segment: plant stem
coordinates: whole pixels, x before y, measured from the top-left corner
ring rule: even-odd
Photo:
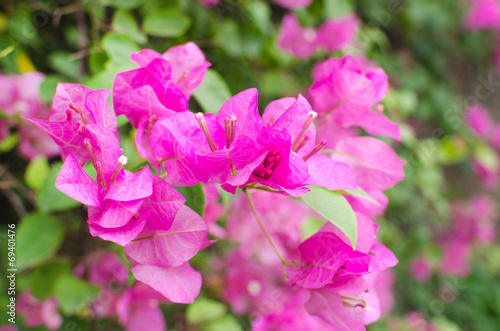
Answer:
[[[286,261],[279,252],[278,250],[274,244],[269,234],[263,225],[259,217],[252,199],[250,193],[246,188],[242,188],[245,193],[249,202],[251,208],[257,220],[259,225],[266,237],[269,242],[281,261],[284,266],[286,262]]]

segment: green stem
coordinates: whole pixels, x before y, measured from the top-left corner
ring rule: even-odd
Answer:
[[[243,190],[245,193],[249,202],[251,208],[256,218],[261,229],[265,235],[267,239],[278,256],[281,261],[283,265],[285,265],[287,261],[285,260],[279,252],[277,248],[274,244],[269,234],[263,225],[259,217],[252,199],[250,193],[247,189],[248,188],[244,187]]]

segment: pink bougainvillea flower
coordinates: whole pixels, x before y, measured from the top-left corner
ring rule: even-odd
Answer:
[[[376,292],[379,300],[380,306],[381,315],[385,315],[391,311],[394,305],[395,300],[393,291],[394,289],[394,284],[396,277],[395,272],[391,269],[387,269],[379,273],[377,280],[374,286]]]
[[[304,307],[305,302],[307,302],[309,295],[307,291],[302,290],[294,292],[292,297],[286,301],[283,306],[277,305],[272,305],[270,311],[260,315],[258,318],[252,321],[252,331],[263,331],[274,330],[278,331],[295,330],[302,330],[315,331],[330,330],[331,326],[321,318],[308,314]]]
[[[467,125],[472,132],[477,136],[484,139],[488,140],[492,132],[494,124],[488,113],[488,110],[483,106],[479,104],[475,104],[467,108],[465,115],[465,120]]]
[[[130,270],[137,280],[149,286],[161,294],[167,299],[172,302],[181,303],[192,303],[198,295],[201,288],[202,279],[200,273],[193,269],[188,262],[176,267],[171,268],[161,267],[153,265],[146,265],[138,264],[130,258],[133,266]]]
[[[111,91],[104,89],[95,91],[85,86],[78,84],[64,83],[60,83],[57,87],[55,96],[53,100],[52,109],[50,115],[50,121],[55,122],[70,122],[88,124],[96,124],[107,128],[116,134],[117,130],[116,123],[116,117],[113,111],[107,101]]]
[[[173,222],[169,229],[165,231],[153,230],[147,225],[134,241],[125,246],[125,251],[129,257],[141,264],[150,265],[154,265],[162,267],[176,267],[186,262],[190,259],[202,248],[208,232],[208,227],[201,217],[187,206],[182,206],[177,213]]]
[[[235,175],[226,184],[236,186],[240,186],[254,182],[276,189],[285,194],[299,196],[309,191],[305,186],[310,185],[319,185],[331,190],[352,189],[356,187],[355,179],[347,165],[341,162],[333,162],[328,157],[316,154],[326,145],[326,140],[315,144],[316,131],[313,122],[317,115],[303,96],[299,95],[298,99],[290,98],[281,99],[269,104],[262,116],[266,127],[260,131],[257,142],[266,152],[263,157],[248,165],[245,170]],[[222,186],[225,190],[229,187]]]
[[[311,4],[312,0],[273,0],[275,3],[285,8],[293,10],[300,9],[307,7]]]
[[[357,184],[365,190],[384,190],[393,186],[404,178],[404,172],[403,167],[406,161],[400,159],[391,147],[382,141],[372,137],[354,137],[342,140],[337,145],[331,157],[334,160],[344,162],[349,165],[355,175]]]
[[[141,122],[150,122],[150,131],[155,120],[161,117],[175,112],[186,111],[188,106],[188,101],[194,90],[201,83],[210,64],[196,44],[190,42],[183,45],[172,47],[162,55],[150,49],[146,49],[131,55],[131,59],[138,64],[140,68],[120,73],[116,77],[113,88],[113,102],[117,115],[125,115],[134,127],[138,128]]]
[[[355,126],[359,126],[371,134],[388,136],[396,140],[400,139],[399,126],[391,121],[384,115],[380,111],[378,103],[386,96],[388,87],[387,76],[381,68],[371,68],[367,70],[361,67],[353,57],[347,55],[342,59],[329,59],[317,65],[313,71],[314,83],[309,92],[313,99],[315,110],[320,113],[322,117],[330,116],[337,126],[345,128]]]
[[[0,75],[0,87],[3,92],[0,98],[0,112],[4,115],[0,121],[0,141],[7,137],[11,126],[18,126],[20,140],[18,148],[21,156],[31,160],[39,156],[51,157],[57,155],[59,150],[56,144],[48,137],[35,128],[32,123],[24,122],[18,123],[17,116],[30,116],[47,119],[49,115],[49,109],[43,102],[40,95],[40,85],[44,78],[43,74],[36,72],[29,72],[21,75]]]
[[[190,112],[177,113],[164,118],[157,122],[151,135],[150,143],[153,147],[155,156],[154,160],[164,160],[163,165],[167,173],[166,182],[181,186],[189,186],[201,182],[209,182],[224,183],[231,177],[234,171],[240,171],[265,152],[261,151],[258,155],[256,139],[263,126],[257,107],[257,89],[249,89],[238,94],[227,101],[215,117],[208,114],[194,114]]]
[[[0,74],[0,89],[2,93],[0,96],[0,110],[7,115],[13,115],[17,114],[27,116],[37,116],[39,110],[42,104],[40,93],[40,85],[44,78],[44,74],[37,72],[28,72],[21,75],[4,75]]]
[[[18,299],[17,306],[19,314],[25,317],[24,323],[28,327],[33,327],[42,325],[51,330],[57,330],[61,325],[63,321],[62,317],[58,312],[58,302],[56,298],[52,297],[45,300],[41,301],[31,295],[30,291],[24,291]]]
[[[301,241],[300,224],[307,218],[308,210],[304,205],[285,196],[265,191],[256,191],[251,193],[257,212],[262,219],[266,221],[266,229],[278,250],[282,253],[295,251]],[[266,264],[276,263],[276,258],[271,246],[267,244],[267,239],[260,228],[251,209],[246,196],[242,195],[232,201],[227,223],[228,239],[241,244],[239,251],[243,255],[249,258],[253,256],[258,258],[261,263]]]
[[[289,13],[284,16],[278,37],[278,45],[287,52],[299,58],[307,58],[311,56],[315,53],[317,46],[317,33],[313,27],[303,27],[302,28],[297,18],[293,14]]]
[[[410,264],[410,270],[411,274],[417,281],[422,282],[426,282],[431,278],[432,274],[432,270],[431,265],[429,259],[424,256],[418,256],[413,259],[412,260]]]
[[[464,277],[468,275],[470,271],[469,258],[471,251],[471,246],[469,242],[462,240],[455,240],[451,238],[444,243],[444,254],[440,261],[440,273],[444,276],[455,276]]]
[[[368,272],[368,267],[369,259],[368,255],[362,253],[358,254],[348,245],[343,242],[338,236],[333,233],[327,232],[318,232],[299,245],[299,250],[301,254],[300,266],[296,267],[291,266],[287,267],[287,276],[291,285],[297,284],[305,288],[312,289],[322,288],[330,282],[335,276],[340,268],[342,267],[349,271],[360,272]]]
[[[325,288],[317,290],[310,291],[310,300],[305,304],[305,308],[309,314],[322,318],[323,320],[332,325],[334,330],[343,331],[366,331],[364,324],[353,318],[352,315],[347,312],[342,299],[341,296]],[[362,311],[366,307],[363,301],[349,303],[354,308]]]
[[[500,30],[500,2],[497,0],[474,0],[467,16],[465,19],[465,24],[466,28],[471,30],[480,29],[485,29]]]
[[[337,51],[352,43],[359,29],[360,21],[356,15],[348,15],[346,16],[330,19],[323,23],[318,30],[317,35],[317,44],[325,49],[329,52]]]
[[[116,123],[116,118],[107,101],[110,90],[98,90],[94,91],[89,88],[78,84],[63,83],[58,84],[52,107],[50,114],[49,121],[29,117],[25,117],[50,136],[59,147],[62,159],[64,160],[72,153],[82,166],[90,160],[90,156],[85,146],[83,132],[86,125],[100,126],[109,130],[111,133],[116,135],[117,130]]]
[[[138,172],[133,174],[123,169],[127,161],[126,157],[122,156],[118,141],[115,135],[105,128],[97,125],[86,125],[83,133],[84,141],[97,174],[95,179],[91,178],[81,167],[72,154],[67,158],[56,181],[56,186],[59,190],[80,202],[89,205],[89,224],[92,235],[116,242],[121,245],[125,245],[142,231],[147,219],[150,229],[167,230],[171,225],[175,215],[185,200],[175,189],[156,176],[152,175],[151,170],[147,167]]]
[[[131,59],[137,63],[140,67],[145,67],[155,59],[162,58],[171,63],[171,76],[170,78],[173,82],[189,100],[193,92],[202,82],[208,68],[211,64],[207,62],[205,56],[198,46],[194,42],[189,42],[185,44],[176,46],[169,49],[164,53],[160,54],[150,49],[146,49],[139,52],[131,54]]]
[[[126,290],[117,302],[116,309],[119,322],[128,331],[139,331],[143,330],[158,331],[163,331],[167,330],[164,316],[158,304],[164,302],[169,302],[150,287],[142,283],[138,282]]]

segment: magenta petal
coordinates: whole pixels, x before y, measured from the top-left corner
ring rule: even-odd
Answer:
[[[384,114],[373,112],[368,113],[364,114],[362,119],[356,122],[356,125],[364,129],[368,133],[374,135],[381,135],[389,137],[397,141],[401,141],[401,137],[399,125],[389,120]]]
[[[336,51],[352,43],[359,29],[360,21],[356,15],[347,15],[349,16],[340,17],[328,20],[322,24],[318,31],[318,43],[324,47],[330,52]]]
[[[70,122],[66,121],[62,122],[55,122],[36,119],[28,117],[23,117],[26,119],[34,123],[39,128],[50,135],[50,136],[59,147],[61,154],[61,158],[64,160],[72,153],[82,166],[90,159],[88,152],[85,148],[83,141],[84,137],[78,134],[79,125],[74,122]]]
[[[302,27],[296,17],[293,14],[289,13],[284,16],[278,36],[278,44],[282,49],[299,58],[307,58],[313,55],[317,48],[317,33],[313,27]]]
[[[116,134],[117,131],[116,116],[107,101],[112,90],[102,89],[100,90],[96,90],[88,93],[85,100],[85,107],[91,112],[95,124],[101,125],[109,129]]]
[[[137,200],[125,201],[105,200],[100,206],[95,209],[89,208],[89,218],[92,218],[92,223],[99,226],[107,228],[116,228],[125,226],[138,211],[141,207],[143,202],[142,198]]]
[[[127,321],[125,325],[127,331],[141,331],[145,330],[152,331],[165,331],[166,327],[165,318],[162,311],[159,307],[151,307],[147,302],[143,304],[135,304],[132,310],[128,314]]]
[[[174,268],[164,268],[156,266],[142,265],[137,265],[131,268],[131,271],[137,280],[143,282],[162,294],[168,299],[173,302],[180,303],[192,303],[198,295],[201,287],[201,274],[189,266],[189,262]]]
[[[88,221],[89,225],[89,229],[92,236],[98,236],[103,239],[114,242],[122,246],[124,246],[136,237],[143,229],[149,216],[146,209],[143,213],[142,209],[141,211],[139,219],[131,218],[128,223],[122,227],[114,228],[106,228],[93,223],[93,219],[90,217]],[[91,212],[89,207],[89,217]]]
[[[223,104],[217,115],[216,120],[222,128],[224,125],[224,121],[231,116],[235,116],[237,120],[235,124],[235,132],[236,136],[241,135],[247,136],[255,140],[263,125],[263,123],[258,110],[258,92],[256,88],[251,88],[239,93],[228,100]]]
[[[109,199],[121,201],[127,201],[146,198],[153,193],[153,176],[150,169],[147,166],[140,171],[135,173],[130,173],[122,172],[126,175],[120,176],[112,183],[108,184],[108,191],[104,199]]]
[[[85,106],[85,97],[93,90],[83,85],[70,83],[59,83],[57,86],[55,95],[53,100],[52,109],[50,115],[50,121],[60,122],[68,120],[66,112],[69,108],[70,103],[75,104],[83,113],[86,119],[89,120],[93,119],[92,115]],[[73,112],[74,115],[72,121],[76,123],[81,120],[80,116]]]
[[[343,265],[345,260],[352,251],[352,248],[346,244],[334,234],[327,232],[319,232],[309,238],[299,245],[299,249],[301,253],[301,268],[286,267],[290,285],[297,284],[310,289],[320,288],[328,284],[335,275],[338,269]]]
[[[161,54],[153,50],[149,49],[144,49],[139,52],[130,54],[130,57],[133,61],[137,63],[140,67],[145,67],[151,62],[155,59],[162,58]]]
[[[178,212],[172,225],[167,231],[157,231],[147,228],[139,235],[137,239],[126,246],[125,253],[140,264],[153,265],[161,267],[176,267],[186,262],[194,256],[205,242],[206,236],[208,232],[208,228],[206,224],[200,216],[188,207],[184,206]]]
[[[403,179],[404,175],[403,165],[407,162],[400,159],[391,147],[384,142],[375,138],[369,137],[354,137],[342,140],[337,144],[336,149],[339,154],[333,154],[332,159],[338,161],[344,162],[348,164],[356,177],[357,184],[365,190],[384,190],[391,187]]]
[[[386,246],[379,244],[374,244],[370,252],[372,255],[370,263],[370,271],[381,271],[394,266],[399,262],[395,256]]]
[[[85,138],[89,138],[92,148],[93,153],[98,161],[101,163],[105,181],[107,182],[116,168],[118,160],[122,153],[122,149],[120,148],[120,144],[116,135],[111,130],[99,125],[92,125],[85,125],[83,135]]]
[[[265,109],[263,114],[262,119],[264,123],[267,127],[271,127],[271,126],[290,106],[296,102],[296,98],[290,97],[286,97],[270,102]]]
[[[350,168],[346,163],[334,161],[323,155],[315,155],[307,161],[308,171],[310,176],[305,185],[315,185],[324,187],[330,190],[338,190],[355,189],[357,188],[356,179]]]
[[[163,54],[163,58],[171,62],[172,66],[172,79],[180,90],[184,93],[189,100],[193,92],[202,82],[206,73],[207,69],[211,64],[205,60],[205,56],[198,46],[194,42],[189,42],[185,44],[172,47]]]
[[[366,331],[364,325],[354,319],[348,314],[343,306],[341,296],[327,289],[318,290],[310,291],[310,296],[309,300],[305,305],[305,309],[312,315],[318,316],[333,326],[332,330],[341,331]]]
[[[148,229],[153,230],[167,230],[171,227],[172,223],[179,213],[178,212],[185,203],[185,198],[174,188],[159,177],[160,176],[153,175],[153,194],[143,202],[143,206],[148,208],[151,214],[147,224]]]
[[[367,307],[345,307],[345,311],[355,320],[365,325],[372,323],[379,319],[381,314],[380,308],[380,304],[379,299],[376,292],[373,288],[368,289],[368,290],[356,295],[357,298],[366,300]]]
[[[99,184],[88,175],[79,164],[74,156],[70,154],[64,163],[55,183],[56,188],[67,195],[80,202],[92,206],[99,206],[101,202],[99,198]]]

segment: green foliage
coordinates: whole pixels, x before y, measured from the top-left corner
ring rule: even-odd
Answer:
[[[16,265],[19,270],[35,266],[45,261],[53,256],[59,248],[63,240],[64,233],[64,229],[60,221],[56,217],[44,214],[37,213],[31,214],[21,220],[16,236],[17,243],[16,248],[17,256]]]
[[[145,17],[144,23],[143,27],[145,32],[150,35],[160,37],[178,37],[184,34],[191,25],[191,19],[187,16],[183,14],[179,11],[174,9],[166,9],[164,10],[156,11],[149,14]]]
[[[87,305],[96,297],[99,292],[99,288],[89,284],[83,280],[70,275],[65,275],[58,279],[58,281],[55,285],[55,294],[60,304],[62,311],[67,314],[73,314]]]
[[[193,186],[187,187],[175,187],[184,197],[186,200],[185,205],[191,208],[197,213],[202,216],[203,214],[206,203],[205,195],[202,184],[198,184]]]
[[[55,188],[55,183],[58,175],[62,167],[62,162],[57,162],[52,165],[49,172],[36,197],[36,202],[38,207],[40,211],[46,212],[53,211],[61,211],[70,209],[80,205],[77,201],[67,196]]]
[[[186,311],[186,320],[191,324],[197,324],[204,323],[212,321],[219,319],[225,315],[227,310],[225,305],[219,302],[210,299],[204,298],[197,298],[193,304],[189,305]]]
[[[345,198],[338,192],[328,190],[322,187],[316,186],[307,186],[311,191],[301,196],[302,199],[311,207],[330,222],[339,228],[349,238],[354,249],[356,248],[357,234],[357,228],[356,217],[352,208]]]
[[[50,169],[48,162],[46,157],[37,157],[30,162],[25,172],[25,182],[31,189],[35,190],[39,190],[42,186],[46,179]]]
[[[202,83],[195,91],[193,95],[198,102],[206,113],[217,113],[220,108],[226,100],[227,101],[231,96],[231,93],[227,85],[224,80],[216,71],[212,69],[208,69],[204,79]]]

